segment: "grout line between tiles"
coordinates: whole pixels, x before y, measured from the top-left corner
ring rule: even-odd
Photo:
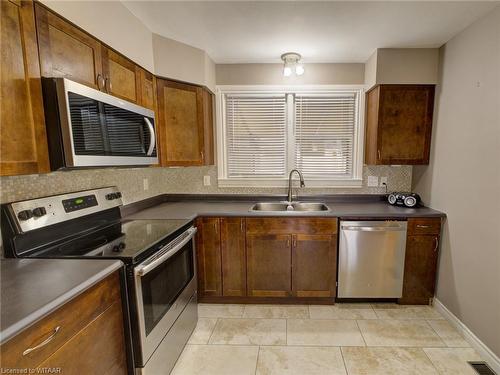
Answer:
[[[210,334],[209,339],[208,337],[207,345],[211,344],[210,343],[210,340],[212,337],[220,320],[218,317],[216,323],[214,326],[211,333]]]
[[[425,355],[427,357],[431,364],[434,368],[438,374],[442,374],[439,370],[439,369],[424,349],[426,348],[422,347],[420,348]]]
[[[358,320],[355,320],[357,326],[362,338],[364,342],[366,348],[368,346],[363,334],[358,322]]]
[[[255,366],[255,368],[254,375],[256,375],[257,374],[258,364],[260,353],[261,348],[259,344],[257,355]]]
[[[340,352],[343,362],[346,374],[347,375],[349,375],[349,373],[346,362],[342,349],[344,347],[339,347]]]

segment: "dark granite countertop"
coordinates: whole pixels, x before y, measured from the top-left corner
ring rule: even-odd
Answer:
[[[49,314],[53,311],[123,266],[122,262],[117,260],[47,259],[0,259],[0,268],[1,278],[0,293],[1,304],[0,313],[0,340],[2,344],[25,329]]]
[[[444,213],[427,207],[409,208],[392,206],[376,197],[353,197],[352,199],[327,197],[301,197],[298,201],[315,201],[322,200],[330,209],[329,211],[315,212],[263,212],[249,211],[255,203],[262,201],[269,201],[271,197],[237,197],[217,197],[209,196],[205,198],[198,196],[191,196],[179,195],[176,202],[176,195],[170,195],[149,203],[149,207],[143,207],[138,211],[132,213],[130,209],[127,218],[134,219],[194,219],[198,216],[235,216],[256,217],[269,216],[304,217],[337,217],[341,219],[358,218],[372,219],[383,218],[391,218],[398,219],[414,217],[445,217]],[[273,201],[279,201],[284,199],[277,197]]]

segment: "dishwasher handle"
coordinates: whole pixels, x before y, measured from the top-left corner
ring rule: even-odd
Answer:
[[[342,231],[343,230],[357,231],[370,232],[378,232],[397,231],[406,231],[406,228],[403,226],[351,226],[347,225],[345,226],[341,226]]]

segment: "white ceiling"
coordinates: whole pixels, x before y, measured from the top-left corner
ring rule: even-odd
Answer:
[[[500,2],[463,1],[459,2],[380,2],[328,1],[324,2],[302,1],[283,2],[253,1],[196,1],[124,1],[127,8],[155,33],[205,50],[216,63],[237,63],[280,62],[280,54],[289,51],[301,53],[305,62],[365,62],[376,48],[410,48],[439,47],[463,29],[498,5]]]

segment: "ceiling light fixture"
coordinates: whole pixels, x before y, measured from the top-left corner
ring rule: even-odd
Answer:
[[[300,63],[301,55],[297,53],[290,52],[282,55],[281,58],[284,61],[283,74],[286,78],[287,77],[291,76],[294,71],[297,76],[303,75],[305,70],[303,64]]]

